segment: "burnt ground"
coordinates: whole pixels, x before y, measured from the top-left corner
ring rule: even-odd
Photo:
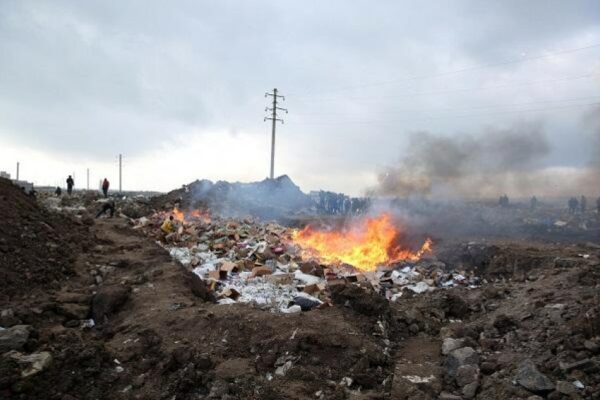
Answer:
[[[63,260],[70,271],[55,278],[50,286],[32,280],[32,288],[44,287],[33,296],[2,296],[0,326],[7,328],[29,324],[27,339],[15,345],[22,354],[50,353],[53,360],[34,376],[21,377],[23,367],[5,354],[0,357],[0,398],[33,399],[434,399],[438,398],[535,399],[600,398],[599,348],[600,322],[600,248],[594,244],[567,245],[504,242],[494,246],[469,244],[439,250],[451,265],[473,268],[487,281],[477,289],[455,288],[417,295],[407,294],[391,305],[377,294],[353,285],[338,288],[332,293],[333,307],[296,314],[275,314],[246,305],[216,305],[202,300],[190,274],[155,243],[130,228],[125,219],[102,219],[82,231],[73,245],[87,238],[93,240],[90,246],[75,246]],[[537,370],[525,370],[543,384],[527,389],[517,382],[525,360],[532,360]],[[468,361],[455,352],[442,354],[442,347],[449,348],[449,337],[463,349],[472,348]],[[40,210],[32,203],[32,221],[48,221],[55,217],[36,213]],[[83,321],[93,317],[98,325],[86,328]],[[584,389],[573,389],[573,381],[580,381]],[[75,221],[66,227],[82,228]]]

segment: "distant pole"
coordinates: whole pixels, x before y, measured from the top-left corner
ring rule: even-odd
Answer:
[[[119,193],[123,192],[122,191],[122,156],[123,155],[119,154]]]
[[[271,149],[270,170],[270,179],[274,179],[274,168],[275,150],[276,128],[276,122],[279,121],[283,123],[283,119],[278,118],[277,111],[278,110],[286,111],[284,112],[288,114],[288,110],[277,106],[278,97],[285,101],[285,96],[278,95],[278,91],[277,88],[273,88],[273,93],[265,93],[265,97],[269,96],[273,96],[272,108],[267,107],[264,111],[271,111],[272,113],[270,117],[265,117],[264,121],[268,120],[272,121]]]
[[[16,178],[17,182],[19,180],[20,168],[20,162],[17,162],[16,167]]]
[[[89,190],[89,169],[88,167],[86,171],[87,179],[86,185],[88,192]]]

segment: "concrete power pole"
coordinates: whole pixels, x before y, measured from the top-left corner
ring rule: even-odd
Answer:
[[[122,156],[123,155],[119,154],[119,193],[123,192],[122,191]]]
[[[90,188],[89,187],[89,168],[87,168],[86,173],[87,182],[86,183],[87,190],[88,192]]]
[[[19,180],[20,168],[20,162],[17,162],[16,167],[16,178],[17,182]]]
[[[271,117],[265,117],[263,121],[272,120],[271,150],[270,171],[270,179],[274,179],[274,168],[275,148],[276,126],[277,121],[284,123],[283,119],[278,118],[277,111],[279,110],[284,111],[287,115],[288,110],[277,106],[278,97],[285,101],[284,96],[278,94],[277,88],[273,88],[273,93],[265,93],[265,97],[271,96],[273,99],[272,106],[271,108],[267,107],[265,109],[266,112],[271,111]]]

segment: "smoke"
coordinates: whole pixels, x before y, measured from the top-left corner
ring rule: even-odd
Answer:
[[[586,170],[586,172],[580,180],[579,184],[584,190],[581,192],[588,191],[586,192],[595,191],[594,195],[598,195],[598,184],[600,181],[600,106],[597,106],[585,115],[583,119],[586,137],[589,143],[590,157]]]
[[[373,194],[387,196],[409,197],[414,195],[425,196],[441,194],[477,197],[496,195],[500,192],[522,193],[528,189],[542,160],[550,151],[550,146],[540,123],[516,125],[509,129],[488,129],[478,135],[466,134],[449,137],[422,131],[413,133],[410,138],[406,154],[397,165],[385,167],[378,175],[378,186],[373,190]]]

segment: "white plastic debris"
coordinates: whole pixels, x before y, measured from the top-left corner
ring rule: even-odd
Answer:
[[[430,290],[434,290],[426,283],[421,281],[422,282],[417,282],[416,284],[407,286],[407,288],[415,293],[420,294]]]
[[[340,382],[340,385],[343,386],[350,387],[352,385],[353,381],[353,379],[349,377],[343,377]]]
[[[573,383],[573,384],[576,388],[581,390],[585,388],[585,386],[581,381],[577,380],[576,379]]]
[[[281,312],[289,314],[296,313],[298,313],[302,311],[300,306],[298,305],[294,305],[288,308],[284,308],[280,309],[281,311]]]
[[[436,378],[432,375],[425,377],[423,377],[415,375],[407,375],[401,377],[413,383],[426,383],[430,382]]]
[[[294,277],[297,281],[298,280],[307,285],[316,284],[321,283],[322,279],[316,276],[307,274],[304,273],[299,270],[295,270]]]

